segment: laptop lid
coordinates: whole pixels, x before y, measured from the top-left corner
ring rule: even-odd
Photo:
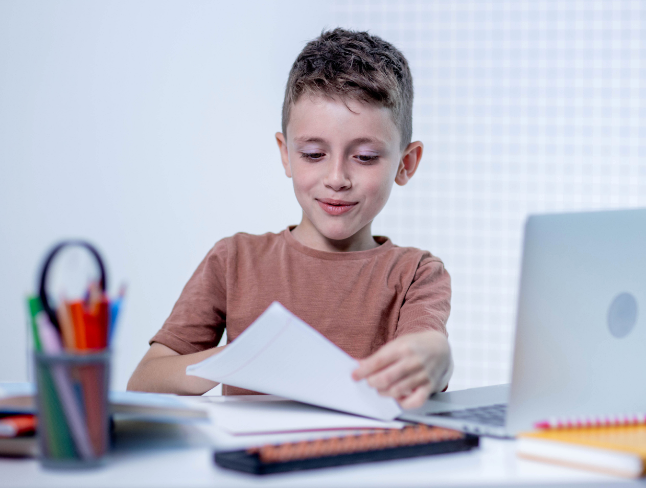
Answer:
[[[511,387],[506,428],[513,434],[533,428],[536,421],[552,418],[597,417],[646,411],[646,260],[646,209],[529,216],[526,223]]]

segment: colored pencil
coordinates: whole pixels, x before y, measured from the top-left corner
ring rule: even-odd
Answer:
[[[84,402],[86,407],[86,427],[95,453],[99,456],[105,451],[105,416],[103,394],[104,385],[103,378],[103,365],[87,364],[78,367],[83,389]]]
[[[47,433],[48,444],[47,446],[55,458],[76,458],[77,454],[63,410],[61,403],[58,397],[50,371],[44,365],[40,365],[39,372],[41,379],[38,386],[42,387],[39,393],[43,399],[44,412],[39,412],[46,417],[41,424],[46,424],[49,429]]]
[[[87,349],[87,341],[86,326],[84,318],[84,301],[73,301],[68,304],[73,324],[76,347],[77,350],[83,351]]]
[[[43,310],[42,304],[39,297],[33,296],[28,298],[28,305],[32,335],[34,343],[34,349],[37,351],[41,351],[42,349],[38,333],[36,321],[36,315]]]
[[[63,408],[64,415],[67,420],[67,424],[70,428],[73,440],[80,455],[83,459],[92,459],[94,455],[88,434],[84,424],[84,420],[79,409],[66,366],[62,364],[53,364],[51,369],[54,380],[55,388]],[[43,311],[37,318],[37,324],[44,350],[49,354],[55,355],[63,352],[62,346],[56,330],[47,318]]]
[[[76,348],[76,343],[73,323],[69,308],[66,304],[65,296],[61,296],[60,303],[56,311],[57,318],[60,326],[62,339],[65,347],[69,351],[74,351]]]
[[[118,321],[117,320],[121,311],[125,297],[126,291],[126,285],[122,285],[119,294],[117,298],[110,303],[109,311],[110,311],[109,317],[108,338],[108,343],[112,344],[117,325]]]

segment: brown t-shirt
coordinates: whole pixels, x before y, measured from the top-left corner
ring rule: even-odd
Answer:
[[[149,343],[158,342],[181,354],[195,353],[218,345],[226,326],[228,342],[234,341],[274,300],[279,302],[354,358],[365,358],[387,342],[402,334],[432,329],[446,333],[445,325],[450,311],[450,277],[440,260],[429,253],[415,248],[396,246],[386,237],[373,237],[380,246],[370,250],[354,252],[325,252],[306,247],[295,239],[288,228],[279,234],[251,235],[242,232],[217,242],[200,264],[184,288],[169,317]],[[224,395],[255,393],[224,384]]]

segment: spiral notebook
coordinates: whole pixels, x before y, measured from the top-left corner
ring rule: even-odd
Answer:
[[[646,425],[642,424],[620,425],[574,428],[559,428],[521,434],[519,436],[517,454],[523,458],[590,470],[623,477],[634,478],[643,476],[646,471]]]

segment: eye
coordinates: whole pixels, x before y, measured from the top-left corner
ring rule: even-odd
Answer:
[[[368,164],[374,162],[378,159],[379,156],[375,155],[370,155],[360,154],[362,155],[357,155],[356,158],[363,164]]]
[[[323,158],[326,154],[318,152],[313,153],[309,153],[301,152],[301,158],[312,161],[317,161]]]

